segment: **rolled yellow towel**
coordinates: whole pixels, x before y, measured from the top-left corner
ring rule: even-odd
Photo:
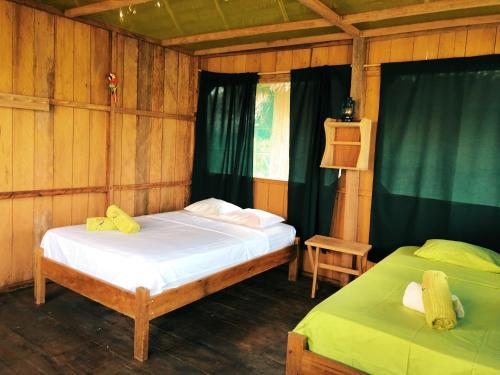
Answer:
[[[121,232],[129,234],[136,233],[140,231],[140,225],[131,217],[121,209],[115,205],[112,205],[108,207],[106,214],[108,218],[111,218],[116,226]]]
[[[433,328],[440,330],[448,330],[454,328],[457,322],[457,318],[453,306],[452,299],[447,280],[447,276],[443,272],[430,270],[423,273],[422,287],[423,299],[427,324]]]
[[[403,305],[408,308],[425,314],[425,310],[423,302],[422,291],[422,285],[415,282],[410,282],[406,288],[403,297]],[[458,296],[453,294],[451,295],[453,307],[457,318],[461,319],[465,317],[465,312],[462,304]]]
[[[87,218],[86,223],[86,227],[87,231],[107,231],[116,230],[118,229],[114,223],[113,220],[107,217],[94,217],[92,218]]]

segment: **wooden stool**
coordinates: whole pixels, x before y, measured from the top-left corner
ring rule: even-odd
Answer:
[[[313,268],[313,276],[311,298],[315,298],[317,284],[318,272],[319,268],[350,274],[358,277],[366,271],[367,261],[367,256],[372,246],[368,244],[364,244],[356,242],[347,241],[327,236],[316,235],[306,241],[305,244],[307,245],[309,260]],[[343,254],[348,254],[356,257],[356,269],[348,268],[322,263],[319,262],[319,257],[320,249],[336,252]],[[313,259],[313,247],[317,248]]]

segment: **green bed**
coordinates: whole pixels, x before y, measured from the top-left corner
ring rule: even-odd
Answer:
[[[309,350],[347,365],[372,374],[500,374],[500,274],[491,273],[424,259],[413,255],[417,247],[402,247],[357,279],[315,307],[297,326],[294,331],[307,337]],[[423,270],[441,270],[447,274],[451,291],[461,298],[466,315],[452,331],[437,331],[427,326],[423,314],[410,310],[402,305],[402,297],[407,284],[412,281],[421,282]]]

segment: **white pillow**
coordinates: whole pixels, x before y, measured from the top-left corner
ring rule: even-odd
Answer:
[[[213,198],[202,200],[194,203],[184,208],[186,210],[199,215],[206,216],[217,216],[229,213],[235,211],[239,211],[243,210],[239,207],[226,201]]]
[[[279,216],[262,210],[256,209],[242,209],[244,210],[235,211],[222,215],[219,218],[222,220],[236,224],[242,225],[254,228],[264,229],[278,223],[285,221],[285,219]]]

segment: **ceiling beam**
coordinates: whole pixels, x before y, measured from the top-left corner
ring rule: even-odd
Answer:
[[[392,35],[423,31],[427,31],[450,28],[486,24],[493,24],[497,23],[500,24],[500,14],[496,14],[492,15],[480,16],[435,21],[418,23],[405,25],[386,27],[367,30],[362,31],[361,36],[364,37],[375,37]]]
[[[436,13],[449,11],[483,7],[500,5],[500,0],[441,0],[439,1],[429,2],[401,7],[388,8],[380,10],[366,12],[347,15],[342,17],[342,20],[346,23],[351,24],[365,22],[371,22],[389,19]]]
[[[252,27],[228,30],[216,32],[177,37],[166,39],[162,41],[162,46],[167,46],[187,44],[203,42],[236,38],[241,37],[258,35],[281,32],[300,30],[318,28],[331,26],[330,22],[323,19],[315,19],[310,20],[272,24]]]
[[[258,50],[272,48],[312,44],[343,40],[351,40],[352,36],[346,33],[335,33],[331,34],[297,38],[283,39],[272,41],[251,43],[245,44],[227,46],[200,50],[196,50],[194,53],[195,56],[199,56],[221,54],[235,52]]]
[[[122,7],[127,7],[130,5],[134,5],[141,4],[152,0],[107,0],[68,9],[63,12],[66,17],[73,18],[96,13],[107,11],[115,9]]]
[[[344,22],[341,16],[339,15],[319,0],[298,0],[300,3],[313,11],[332,24],[340,28],[344,31],[352,36],[356,37],[360,36],[360,31],[355,27],[350,24]]]
[[[387,36],[425,31],[432,32],[433,30],[446,29],[450,29],[467,26],[490,24],[500,24],[500,14],[483,16],[469,17],[455,19],[417,23],[413,24],[380,28],[362,31],[360,36],[370,38]],[[354,39],[348,33],[335,33],[331,34],[308,37],[277,40],[275,41],[261,42],[220,47],[194,51],[194,55],[203,56],[264,49],[321,43],[333,41]]]

